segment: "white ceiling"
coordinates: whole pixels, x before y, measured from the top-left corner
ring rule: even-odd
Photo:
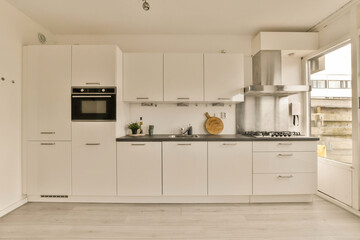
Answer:
[[[151,10],[147,12],[142,9],[142,0],[6,0],[11,4],[55,34],[236,34],[253,35],[260,31],[306,31],[347,3],[350,0],[148,0],[151,6]]]

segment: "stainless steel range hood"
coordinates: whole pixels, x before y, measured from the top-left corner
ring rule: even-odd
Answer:
[[[303,92],[307,92],[311,90],[310,86],[304,85],[288,85],[284,84],[282,80],[281,61],[281,50],[260,50],[257,54],[253,56],[252,60],[253,66],[253,85],[248,86],[244,89],[245,95],[250,96],[287,96],[298,93]]]

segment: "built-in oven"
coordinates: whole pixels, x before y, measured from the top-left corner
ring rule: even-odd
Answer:
[[[116,87],[90,88],[72,87],[72,99],[71,103],[72,109],[72,121],[116,121]]]

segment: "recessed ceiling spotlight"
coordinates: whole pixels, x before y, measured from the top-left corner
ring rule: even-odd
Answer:
[[[145,0],[143,0],[143,2],[142,6],[145,11],[148,11],[150,8],[150,4]]]

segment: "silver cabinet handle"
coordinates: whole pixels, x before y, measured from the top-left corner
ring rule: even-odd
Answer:
[[[232,98],[218,98],[218,100],[230,100]]]
[[[181,100],[189,100],[191,98],[187,97],[179,97],[176,99]]]
[[[145,146],[147,144],[131,144],[131,146]]]
[[[276,156],[283,157],[289,156],[289,157],[294,155],[292,154],[279,154]]]
[[[86,143],[86,145],[100,145],[100,143]]]
[[[193,145],[191,143],[187,143],[185,144],[178,144],[176,145],[183,146],[188,146]]]
[[[278,143],[278,145],[292,145],[292,143]]]
[[[40,145],[55,145],[55,143],[40,143]]]
[[[76,95],[71,97],[74,98],[110,98],[113,96],[107,95],[84,95],[80,96]]]
[[[238,144],[236,143],[224,143],[221,145],[228,146],[234,146]]]
[[[40,134],[55,134],[55,132],[40,132]]]
[[[150,98],[146,97],[138,97],[135,99],[140,100],[146,100]]]
[[[100,83],[98,82],[87,82],[86,85],[100,85]]]
[[[278,178],[293,178],[293,175],[278,175]]]

